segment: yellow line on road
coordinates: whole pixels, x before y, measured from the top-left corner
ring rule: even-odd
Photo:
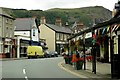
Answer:
[[[70,70],[62,66],[63,61],[59,63],[58,62],[58,66],[62,69],[76,76],[80,78],[88,78],[88,77],[81,75]]]

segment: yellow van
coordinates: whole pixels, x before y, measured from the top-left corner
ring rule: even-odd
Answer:
[[[44,57],[44,53],[42,47],[40,46],[28,46],[27,49],[27,56],[29,59],[33,57],[36,58],[40,57]]]

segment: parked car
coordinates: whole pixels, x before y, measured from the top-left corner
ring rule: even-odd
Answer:
[[[49,58],[50,56],[49,52],[48,51],[44,51],[44,56],[45,58]]]
[[[58,57],[58,53],[55,51],[44,51],[44,56],[45,58],[54,57]]]
[[[54,51],[53,50],[54,56],[54,57],[58,57],[58,52]]]
[[[50,56],[51,57],[58,57],[58,53],[55,51],[51,51],[49,52]]]

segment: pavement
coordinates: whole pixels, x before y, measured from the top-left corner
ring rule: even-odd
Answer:
[[[101,78],[104,79],[102,78],[106,79],[110,79],[111,77],[111,64],[109,63],[103,63],[97,62],[96,65],[96,74],[92,73],[92,63],[90,62],[86,62],[86,70],[83,69],[84,67],[84,65],[82,69],[83,70],[77,70],[72,66],[74,65],[66,64],[64,63],[66,62],[63,62],[61,63],[62,67],[67,69],[71,72],[77,74],[75,75],[80,75],[80,77],[83,76],[85,76],[81,78],[89,78],[94,79],[92,78],[96,79],[94,78],[101,79]]]
[[[27,59],[27,57],[23,57],[19,58],[0,58],[0,61],[4,61],[13,60],[18,60]]]

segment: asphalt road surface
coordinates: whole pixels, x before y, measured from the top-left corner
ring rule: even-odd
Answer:
[[[63,58],[61,57],[57,57],[53,58],[48,58],[34,59],[30,59],[18,60],[2,61],[2,78],[20,78],[26,80],[30,80],[32,78],[78,78],[78,77],[68,72],[67,72],[60,68],[60,66],[58,65],[62,60],[63,62]]]

